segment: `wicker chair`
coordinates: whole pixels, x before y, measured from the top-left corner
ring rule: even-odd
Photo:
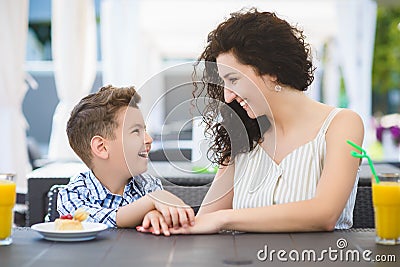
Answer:
[[[55,219],[59,217],[59,214],[57,210],[57,198],[58,192],[62,189],[66,187],[66,185],[53,185],[50,189],[47,194],[47,213],[45,216],[44,221],[47,222],[51,222],[55,220]]]
[[[197,213],[202,202],[205,196],[209,189],[209,183],[208,185],[200,186],[186,186],[168,185],[164,185],[164,189],[168,191],[182,199],[184,202],[192,207],[195,213]]]
[[[375,228],[374,215],[374,211],[372,203],[372,195],[370,186],[359,186],[357,190],[357,194],[353,214],[353,228]]]

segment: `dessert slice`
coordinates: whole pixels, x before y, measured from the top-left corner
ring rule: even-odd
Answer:
[[[81,221],[82,221],[86,220],[88,216],[88,212],[81,208],[80,208],[75,211],[74,216],[70,214],[65,215],[61,215],[60,218],[55,220],[55,229],[60,231],[79,230],[83,230],[83,227]]]

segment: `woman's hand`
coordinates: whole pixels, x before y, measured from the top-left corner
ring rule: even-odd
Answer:
[[[209,213],[196,217],[195,224],[195,225],[188,227],[181,227],[177,229],[169,229],[170,234],[213,234],[217,233],[223,229],[223,224],[221,215],[222,215],[220,211]]]

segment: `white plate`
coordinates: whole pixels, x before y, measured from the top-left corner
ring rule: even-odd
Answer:
[[[45,239],[53,241],[62,241],[66,242],[79,241],[84,241],[94,239],[98,233],[108,228],[108,226],[104,224],[100,223],[96,223],[82,222],[83,230],[75,230],[63,231],[55,230],[54,222],[50,222],[48,223],[42,223],[36,224],[31,226],[31,228],[41,234]]]

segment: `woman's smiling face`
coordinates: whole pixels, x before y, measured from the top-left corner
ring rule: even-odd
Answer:
[[[268,104],[264,92],[266,91],[267,83],[264,79],[255,72],[254,68],[248,65],[241,64],[231,52],[221,54],[216,58],[219,76],[223,79],[225,85],[224,92],[224,99],[226,103],[230,103],[233,101],[237,101],[247,113],[250,118],[255,118],[266,113],[268,109]],[[268,78],[271,78],[267,75],[264,75]]]

